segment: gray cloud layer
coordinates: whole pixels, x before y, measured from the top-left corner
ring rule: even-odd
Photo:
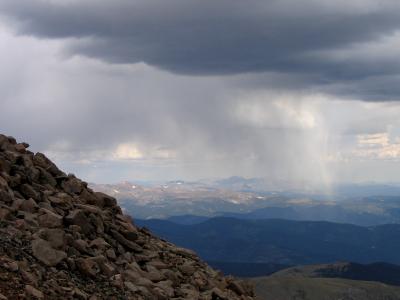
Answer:
[[[399,43],[390,44],[385,48],[375,50],[374,56],[360,54],[365,47],[382,44],[400,29],[400,3],[395,0],[371,1],[325,1],[254,0],[250,1],[212,0],[137,0],[131,1],[123,0],[51,1],[31,0],[23,1],[3,0],[0,5],[1,12],[15,23],[19,33],[46,38],[70,38],[67,48],[70,54],[79,54],[115,63],[133,63],[142,62],[177,73],[197,75],[215,75],[262,72],[276,72],[299,77],[295,83],[288,80],[287,86],[291,88],[304,87],[314,87],[332,93],[351,95],[368,100],[399,100],[398,79],[400,64],[396,56],[388,57],[388,53],[399,48]]]
[[[2,0],[0,4],[0,101],[1,107],[0,130],[31,142],[34,150],[44,151],[68,170],[76,171],[88,180],[108,182],[123,179],[163,179],[237,175],[266,177],[272,180],[314,181],[318,184],[326,184],[333,180],[399,180],[400,148],[399,102],[377,102],[382,100],[400,100],[399,80],[400,18],[398,1],[347,1],[301,0],[297,1],[159,0],[23,0]],[[378,103],[346,100],[372,100]]]

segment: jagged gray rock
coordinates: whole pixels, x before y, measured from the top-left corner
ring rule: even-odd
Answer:
[[[71,174],[67,175],[63,172],[43,154],[29,152],[27,143],[17,143],[14,138],[0,135],[0,299],[156,299],[188,299],[211,300],[215,299],[244,300],[254,299],[252,289],[248,284],[230,277],[224,277],[201,261],[193,251],[177,247],[152,235],[148,230],[136,227],[128,216],[124,216],[115,199],[105,194],[92,192],[85,183]]]

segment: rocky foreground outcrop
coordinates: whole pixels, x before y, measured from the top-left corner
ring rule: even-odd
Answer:
[[[133,225],[131,219],[123,214],[115,199],[102,193],[94,193],[84,182],[72,175],[67,175],[41,153],[32,153],[26,149],[30,146],[25,143],[17,143],[14,138],[0,135],[0,299],[200,299],[253,299],[252,288],[245,283],[222,275],[205,264],[192,251],[180,248],[156,237],[147,230]]]

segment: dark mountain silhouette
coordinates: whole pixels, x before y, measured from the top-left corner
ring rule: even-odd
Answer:
[[[243,220],[232,218],[212,218],[202,223],[190,225],[182,225],[163,220],[136,220],[137,224],[148,227],[161,236],[179,245],[193,249],[204,259],[208,261],[258,263],[273,263],[287,265],[295,265],[314,264],[341,261],[352,261],[360,263],[370,263],[382,261],[396,264],[400,264],[400,224],[395,224],[366,227],[344,224],[325,222],[296,221],[280,220]]]

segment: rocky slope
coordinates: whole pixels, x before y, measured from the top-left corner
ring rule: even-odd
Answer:
[[[177,247],[152,235],[148,230],[136,227],[128,217],[123,215],[114,198],[101,193],[94,193],[85,183],[71,174],[67,175],[41,153],[33,153],[27,150],[29,145],[25,143],[17,143],[14,138],[0,135],[0,299],[200,299],[253,299],[252,288],[245,283],[230,277],[224,277],[201,261],[192,251]]]

